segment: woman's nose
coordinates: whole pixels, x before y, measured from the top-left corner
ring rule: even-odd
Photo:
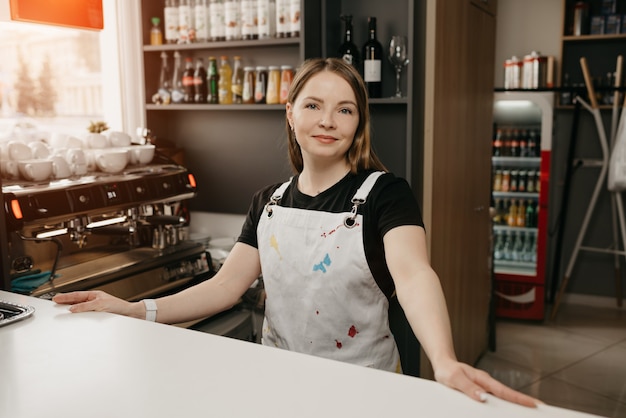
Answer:
[[[335,122],[333,117],[329,114],[325,115],[322,115],[324,116],[320,119],[319,124],[320,126],[326,128],[330,128],[335,127]]]

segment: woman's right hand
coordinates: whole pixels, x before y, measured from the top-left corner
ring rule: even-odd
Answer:
[[[86,312],[90,311],[105,312],[119,314],[140,319],[145,319],[146,311],[144,303],[140,302],[129,302],[106,293],[102,291],[97,290],[95,291],[79,291],[67,293],[60,293],[51,298],[55,303],[62,304],[71,305],[69,309],[72,313]]]

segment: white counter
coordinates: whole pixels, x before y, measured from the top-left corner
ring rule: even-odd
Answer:
[[[104,313],[71,314],[66,307],[47,301],[0,291],[0,300],[33,306],[36,310],[32,317],[0,327],[0,417],[24,418],[61,417],[115,418],[122,417],[273,417],[435,417],[582,417],[587,415],[548,406],[530,409],[508,403],[492,397],[484,404],[473,401],[462,394],[431,381],[346,364],[175,327]]]

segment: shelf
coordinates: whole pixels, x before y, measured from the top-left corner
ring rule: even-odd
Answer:
[[[492,157],[492,161],[494,164],[511,166],[518,167],[529,167],[540,166],[541,158],[539,157]]]
[[[528,262],[509,261],[503,260],[494,260],[494,272],[497,274],[511,274],[515,275],[536,276],[536,263]]]
[[[147,52],[152,52],[184,50],[219,49],[223,49],[256,47],[279,46],[283,45],[285,46],[292,45],[296,46],[300,44],[300,38],[270,38],[272,39],[248,40],[227,41],[211,42],[203,42],[184,44],[143,45],[143,50]]]
[[[405,105],[409,102],[408,101],[407,97],[398,98],[394,97],[390,97],[392,98],[373,98],[369,99],[369,103],[372,104],[401,104]]]
[[[174,104],[166,105],[146,104],[146,110],[161,110],[165,111],[170,110],[179,110],[183,111],[192,110],[228,110],[226,111],[240,110],[244,111],[249,110],[285,110],[285,105],[283,104],[270,105],[264,104],[235,104],[231,105],[209,104],[191,104]]]
[[[493,191],[492,194],[494,198],[501,198],[524,199],[538,199],[539,197],[539,193],[521,192],[505,192]]]
[[[504,225],[493,225],[493,229],[494,231],[515,232],[530,232],[537,233],[539,228],[535,227],[531,228],[523,227],[515,227]]]
[[[626,40],[626,34],[604,34],[600,35],[583,35],[577,36],[571,35],[563,36],[562,39],[563,42],[576,42],[595,41],[618,40]]]

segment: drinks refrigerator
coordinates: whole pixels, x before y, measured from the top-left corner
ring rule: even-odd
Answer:
[[[545,310],[545,294],[548,212],[548,200],[552,135],[554,94],[549,92],[507,92],[495,92],[494,103],[494,121],[492,166],[493,172],[492,199],[494,209],[493,228],[494,254],[494,303],[496,316],[509,318],[543,320]]]

